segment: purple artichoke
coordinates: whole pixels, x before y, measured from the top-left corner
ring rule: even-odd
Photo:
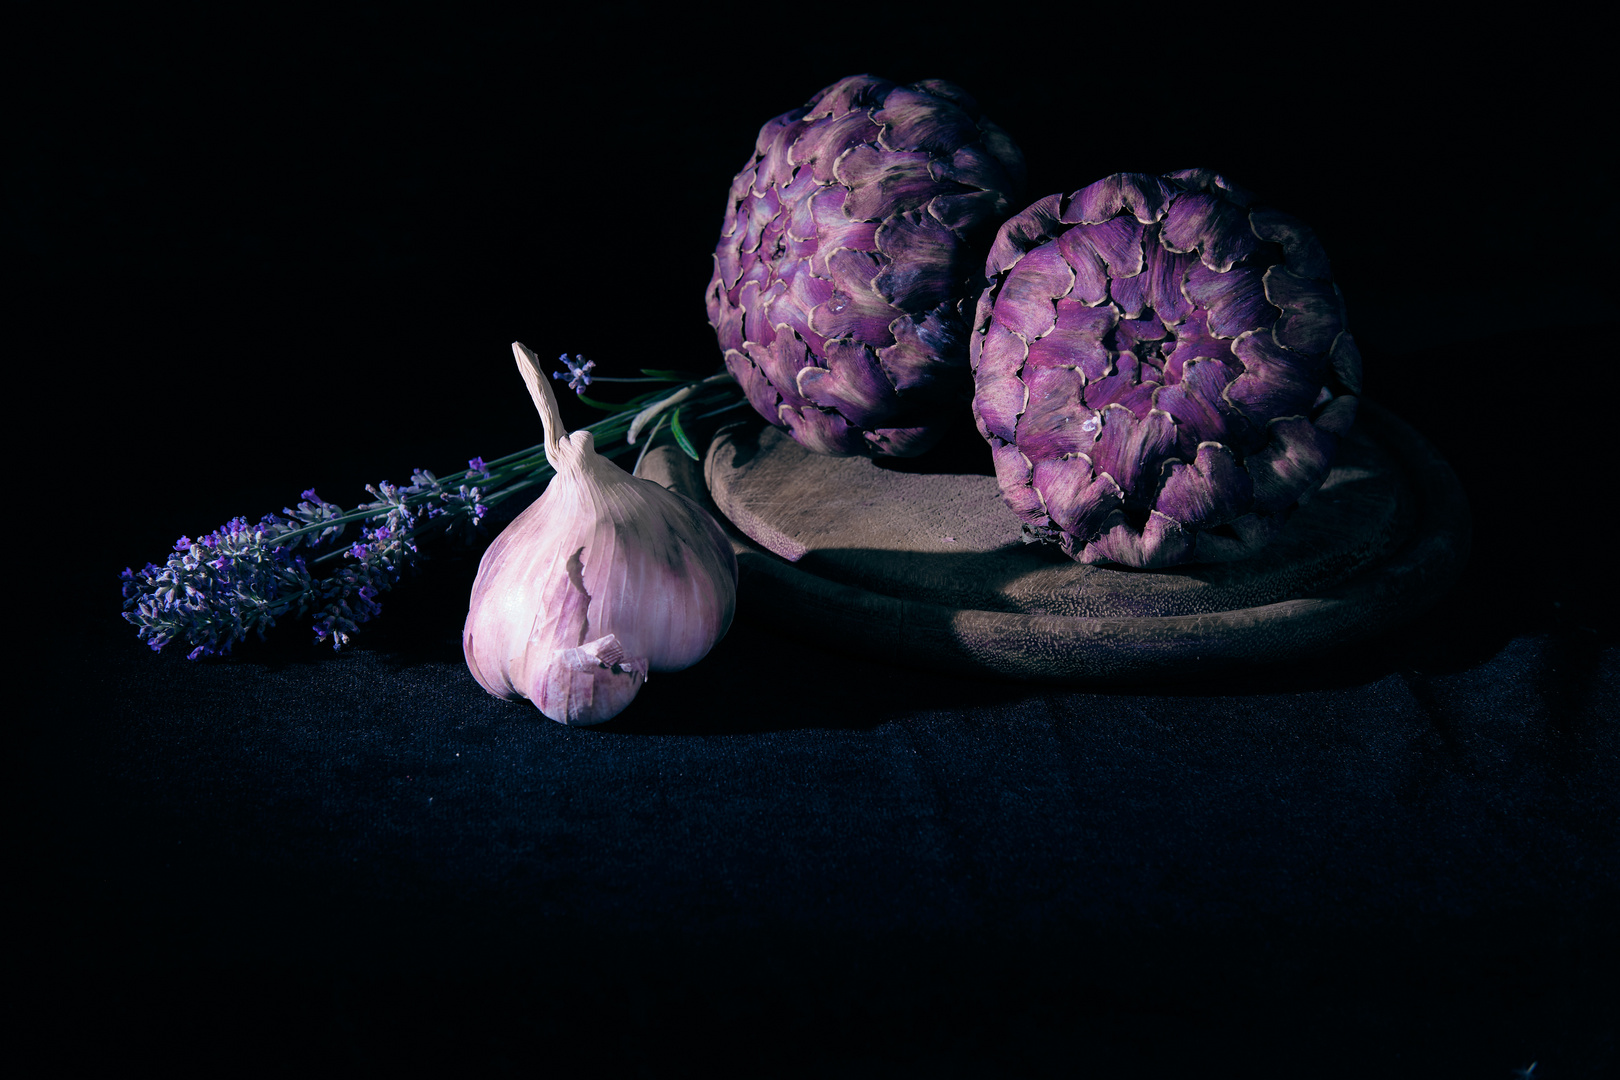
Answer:
[[[1049,195],[1003,224],[990,253],[971,344],[975,420],[991,445],[1002,495],[1035,538],[1055,540],[1075,560],[1148,568],[1243,558],[1266,544],[1298,502],[1325,479],[1338,441],[1354,421],[1361,365],[1325,255],[1311,229],[1290,216],[1254,205],[1250,195],[1208,170],[1185,170],[1162,178],[1121,172],[1065,197]]]
[[[728,367],[757,411],[808,449],[830,454],[916,455],[931,447],[958,416],[972,392],[967,349],[969,307],[983,286],[983,252],[1023,183],[1023,157],[1009,137],[981,115],[973,98],[949,83],[931,79],[906,87],[864,74],[844,79],[818,93],[807,105],[769,121],[760,131],[754,155],[733,182],[706,301]]]

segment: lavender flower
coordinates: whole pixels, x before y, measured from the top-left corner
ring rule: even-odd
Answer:
[[[182,536],[163,566],[148,563],[142,571],[123,570],[124,618],[138,627],[138,637],[156,651],[177,638],[191,642],[190,659],[227,652],[251,630],[260,634],[296,606],[301,609],[319,592],[302,556],[291,553],[303,538],[286,538],[294,527],[271,516],[253,526],[240,516],[197,542]]]
[[[280,620],[311,618],[316,641],[341,649],[361,627],[382,612],[378,597],[426,559],[417,542],[431,536],[448,536],[471,544],[483,531],[482,522],[491,508],[512,495],[541,485],[553,474],[540,444],[491,462],[472,457],[466,470],[441,479],[428,470],[413,470],[410,483],[366,485],[373,499],[349,511],[305,489],[298,504],[253,523],[240,516],[201,538],[180,537],[162,565],[147,563],[143,569],[122,571],[123,616],[155,652],[176,640],[190,645],[188,659],[225,654],[251,633],[261,637]],[[695,406],[731,407],[741,403],[740,390],[727,376],[699,378],[645,370],[647,378],[603,380],[613,382],[652,382],[662,386],[613,409],[613,415],[589,426],[603,446],[625,435],[636,418],[677,396]],[[563,357],[575,392],[591,383],[592,361]],[[359,529],[359,538],[347,544],[339,542],[352,524]],[[624,444],[604,452],[618,457],[636,448]]]
[[[123,571],[124,618],[138,627],[138,637],[157,651],[176,638],[193,643],[190,658],[227,653],[251,631],[261,636],[282,617],[312,615],[317,639],[341,648],[359,626],[381,612],[376,596],[390,588],[422,557],[415,539],[434,519],[446,518],[447,532],[476,534],[478,521],[487,513],[481,489],[463,484],[450,491],[430,471],[416,470],[409,485],[367,485],[375,500],[349,513],[308,489],[296,509],[285,509],[285,518],[267,514],[256,526],[239,517],[196,541],[182,536],[165,565]],[[340,555],[348,561],[323,578],[315,576],[303,555],[292,554],[301,545],[317,564]],[[335,543],[350,523],[360,523],[360,539],[342,548]]]
[[[567,354],[563,352],[558,359],[568,368],[566,372],[553,373],[553,379],[567,380],[569,386],[576,394],[580,393],[593,382],[590,372],[595,366],[595,362],[586,359],[577,353],[571,361]]]

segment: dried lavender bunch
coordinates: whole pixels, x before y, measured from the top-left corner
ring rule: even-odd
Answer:
[[[297,506],[251,523],[242,516],[199,538],[180,537],[164,563],[121,572],[124,617],[155,652],[177,640],[191,646],[187,659],[226,654],[252,632],[261,638],[282,619],[311,619],[316,643],[328,641],[338,650],[382,609],[377,597],[394,586],[405,571],[426,559],[418,541],[443,536],[472,543],[488,510],[516,494],[545,484],[553,473],[541,443],[487,463],[475,456],[466,469],[441,478],[426,470],[414,470],[410,483],[366,485],[374,498],[347,511],[306,489]],[[745,404],[735,381],[725,372],[705,378],[679,372],[644,369],[642,378],[593,377],[594,361],[561,355],[566,369],[552,377],[566,381],[586,404],[612,414],[588,426],[608,457],[627,455],[649,422],[654,428],[639,450],[643,456],[667,421],[676,442],[691,457],[699,456],[686,424]],[[658,384],[624,403],[604,403],[583,395],[592,382]],[[359,529],[359,540],[339,542],[351,525]]]

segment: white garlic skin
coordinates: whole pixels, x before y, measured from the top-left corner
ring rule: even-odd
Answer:
[[[624,710],[651,671],[677,671],[700,661],[725,634],[734,615],[737,565],[731,544],[709,513],[688,498],[630,474],[595,452],[592,433],[583,430],[551,441],[561,429],[554,398],[532,353],[522,349],[518,362],[547,424],[547,454],[557,472],[544,493],[497,537],[481,560],[464,629],[464,652],[470,672],[487,691],[503,699],[527,698],[551,719],[574,726],[602,723]]]

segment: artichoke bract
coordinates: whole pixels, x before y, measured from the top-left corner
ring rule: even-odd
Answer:
[[[1118,173],[1071,194],[1045,197],[1002,224],[989,256],[971,342],[975,421],[991,447],[1003,499],[1024,521],[1027,538],[1057,541],[1072,559],[1142,568],[1243,559],[1270,541],[1294,507],[1326,478],[1336,447],[1355,417],[1361,364],[1326,257],[1312,230],[1295,218],[1255,204],[1251,195],[1207,169],[1164,175]]]
[[[821,90],[806,106],[776,117],[761,128],[753,157],[734,179],[705,301],[728,367],[757,411],[808,449],[829,454],[916,455],[931,447],[960,414],[972,392],[967,353],[968,322],[992,231],[1009,210],[1024,181],[1023,156],[1009,137],[982,115],[972,97],[949,83],[933,79],[906,86],[861,74]]]

